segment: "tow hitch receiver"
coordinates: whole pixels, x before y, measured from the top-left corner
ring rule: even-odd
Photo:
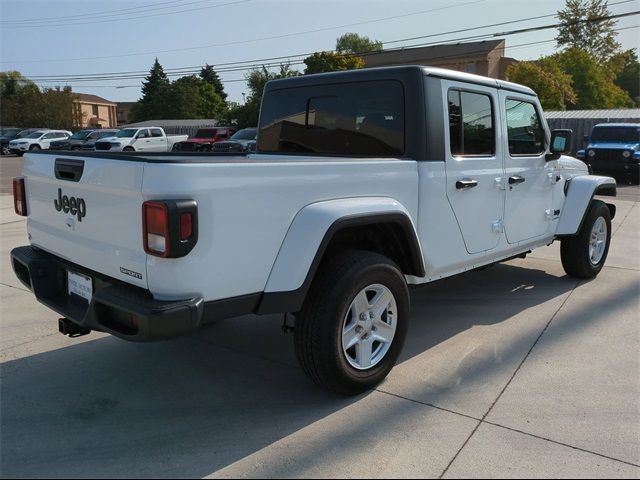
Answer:
[[[61,318],[58,320],[59,326],[59,332],[64,335],[68,335],[70,338],[74,338],[86,335],[92,332],[90,331],[92,330],[81,327],[70,320],[66,318]]]

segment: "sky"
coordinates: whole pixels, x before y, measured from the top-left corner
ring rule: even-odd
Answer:
[[[385,48],[410,46],[418,43],[456,41],[473,35],[505,32],[510,30],[556,23],[552,17],[415,40],[408,39],[555,13],[564,6],[564,0],[504,0],[394,1],[346,0],[340,1],[290,0],[0,0],[0,71],[16,70],[27,76],[50,76],[121,72],[148,72],[156,56],[165,69],[200,66],[206,63],[228,69],[224,64],[296,55],[334,49],[336,38],[347,32],[355,32],[383,42]],[[520,60],[535,59],[555,52],[555,29],[505,36],[507,48],[506,55]],[[75,92],[95,94],[113,101],[134,101],[140,98],[141,79],[119,79],[88,82],[68,81]],[[620,19],[616,27],[621,30],[617,38],[624,49],[640,47],[639,15]],[[242,102],[246,87],[244,77],[247,71],[239,71],[220,72],[229,100]],[[623,0],[609,0],[610,10],[614,14],[640,10],[640,0],[614,4]],[[42,87],[66,84],[39,81]],[[305,65],[292,65],[302,71]]]

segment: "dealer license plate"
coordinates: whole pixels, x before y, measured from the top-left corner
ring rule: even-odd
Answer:
[[[92,279],[89,277],[70,271],[68,271],[68,294],[70,295],[74,294],[79,296],[85,299],[89,302],[91,301],[93,292]]]

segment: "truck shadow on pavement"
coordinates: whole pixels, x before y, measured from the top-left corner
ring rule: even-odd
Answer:
[[[278,442],[294,442],[243,474],[263,476],[302,475],[322,465],[333,454],[340,456],[363,449],[362,435],[377,443],[389,432],[406,427],[405,422],[418,412],[420,423],[444,412],[428,408],[373,409],[372,421],[364,423],[340,422],[334,430],[324,428],[321,438],[297,433],[315,423],[371,401],[380,392],[349,399],[322,391],[307,380],[295,362],[291,336],[280,333],[281,316],[258,317],[248,316],[215,324],[192,335],[167,342],[136,345],[108,337],[4,363],[1,372],[1,471],[3,477],[202,477],[232,465]],[[525,325],[528,321],[527,310],[566,295],[578,282],[537,269],[533,269],[507,264],[418,288],[412,292],[413,314],[405,348],[397,369],[411,363],[411,359],[452,340],[460,334],[479,325],[496,326],[520,314]],[[508,364],[511,374],[546,324],[540,321],[501,351],[500,358],[481,362],[481,367],[469,369],[444,390],[414,377],[409,388],[421,396],[433,394],[433,402],[446,408],[458,389],[488,378]],[[553,335],[564,335],[600,319],[591,306],[585,304],[579,314],[573,315]],[[621,289],[604,302],[612,311],[636,301],[637,286]],[[393,371],[380,390],[385,391],[398,382]]]

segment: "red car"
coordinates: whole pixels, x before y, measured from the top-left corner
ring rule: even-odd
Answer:
[[[237,128],[231,127],[214,127],[210,128],[199,129],[194,136],[183,142],[176,143],[173,148],[174,151],[197,151],[210,149],[211,145],[217,142],[229,139],[235,132]]]

